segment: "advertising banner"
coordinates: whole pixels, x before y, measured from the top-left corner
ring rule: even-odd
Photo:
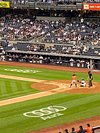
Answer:
[[[100,11],[100,3],[83,3],[83,10],[87,10]]]
[[[0,8],[10,8],[10,2],[6,1],[0,1]]]

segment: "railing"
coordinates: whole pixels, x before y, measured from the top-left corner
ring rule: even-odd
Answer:
[[[100,133],[100,129],[99,131],[100,127],[100,126],[95,126],[97,127],[93,127],[93,133]]]

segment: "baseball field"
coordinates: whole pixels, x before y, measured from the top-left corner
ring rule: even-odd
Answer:
[[[68,71],[66,67],[58,67],[61,69],[52,69],[53,66],[45,67],[30,65],[32,66],[26,65],[24,65],[24,63],[17,65],[13,63],[1,63],[0,66],[0,132],[3,133],[29,133],[42,132],[43,129],[47,129],[46,133],[53,133],[53,131],[49,131],[49,127],[54,127],[74,122],[91,118],[96,118],[100,119],[100,72],[93,72],[93,87],[89,89],[87,85],[84,89],[80,87],[79,82],[77,88],[74,87],[70,88],[69,87],[71,81],[71,77],[73,72],[76,71],[77,79],[81,80],[83,77],[87,83],[88,79],[87,71],[89,70],[85,70],[80,71],[81,69],[68,68],[70,69]],[[100,123],[94,122],[94,126],[98,125]]]

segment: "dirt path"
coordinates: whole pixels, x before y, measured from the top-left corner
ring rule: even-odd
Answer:
[[[51,81],[41,80],[26,78],[14,76],[2,75],[0,75],[0,78],[5,78],[19,80],[35,82],[35,84],[34,82],[31,86],[32,88],[36,88],[41,91],[43,91],[38,93],[37,93],[23,96],[15,98],[13,98],[5,100],[0,101],[0,106],[2,106],[15,103],[20,102],[21,102],[33,99],[39,98],[44,96],[48,96],[53,94],[62,93],[96,93],[100,92],[100,84],[95,82],[93,87],[90,89],[87,87],[84,88],[84,89],[80,87],[76,88],[69,88],[70,81],[62,80]]]
[[[3,75],[0,74],[0,78],[4,78],[17,80],[27,81],[34,82],[42,82],[46,80],[40,80],[28,78],[20,77],[15,76]]]

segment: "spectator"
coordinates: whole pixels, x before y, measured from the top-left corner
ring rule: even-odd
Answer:
[[[70,133],[77,133],[75,130],[75,128],[73,127]]]
[[[88,60],[87,64],[87,68],[90,69],[90,64]]]
[[[91,128],[90,124],[87,124],[86,133],[92,133],[92,126]]]
[[[83,126],[79,126],[79,131],[78,129],[77,133],[85,133],[85,129],[84,131]]]
[[[66,132],[64,133],[69,133],[68,130],[68,129],[63,130]]]

